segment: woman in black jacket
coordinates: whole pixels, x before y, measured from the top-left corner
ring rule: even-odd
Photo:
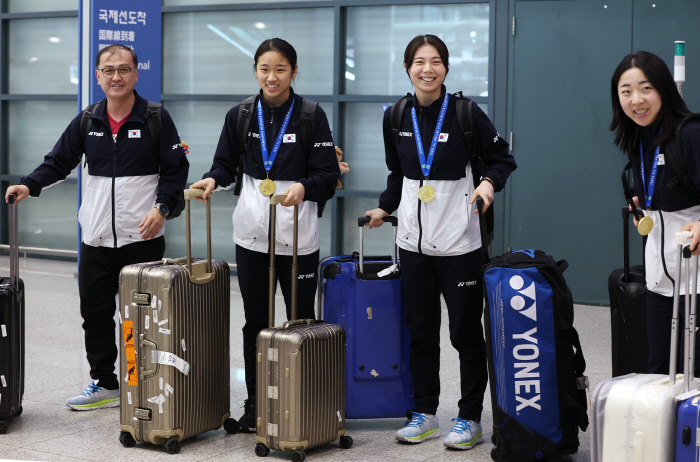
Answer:
[[[640,51],[624,57],[613,74],[611,84],[613,119],[609,129],[615,131],[615,143],[631,159],[633,167],[635,204],[644,208],[645,217],[637,225],[640,232],[648,235],[645,251],[647,329],[649,345],[649,373],[669,374],[673,289],[677,272],[674,234],[682,229],[687,222],[697,220],[700,214],[700,121],[695,119],[680,96],[669,69],[661,58],[649,52]],[[696,374],[700,373],[700,356],[695,363]],[[685,288],[685,281],[681,280],[681,294]]]
[[[293,205],[299,205],[299,220],[297,301],[299,318],[313,318],[316,286],[316,273],[319,262],[319,205],[333,197],[340,172],[330,128],[324,111],[317,104],[313,120],[313,134],[309,152],[305,152],[302,142],[300,119],[302,97],[294,93],[291,84],[297,73],[297,55],[293,47],[282,39],[274,38],[263,42],[254,55],[254,70],[261,90],[251,110],[252,118],[246,138],[239,141],[237,134],[239,106],[232,108],[227,114],[211,170],[191,187],[205,189],[204,200],[214,191],[230,189],[236,181],[238,169],[242,169],[240,193],[233,217],[238,279],[244,306],[246,321],[243,331],[243,350],[248,398],[244,404],[244,414],[239,421],[242,431],[255,432],[256,365],[255,361],[257,333],[268,326],[269,208],[270,195],[288,194],[277,214],[276,253],[276,271],[287,309],[287,318],[291,316],[291,284]]]
[[[481,269],[483,263],[479,225],[474,204],[477,196],[482,196],[486,209],[492,203],[494,192],[502,189],[516,162],[508,152],[508,146],[479,107],[473,104],[473,147],[481,161],[472,165],[466,138],[459,126],[456,111],[456,96],[448,94],[443,83],[449,69],[449,53],[445,44],[435,35],[422,35],[414,38],[405,49],[404,66],[415,89],[411,104],[406,104],[401,125],[393,132],[390,108],[384,114],[384,141],[387,166],[390,170],[385,191],[380,195],[379,208],[364,213],[371,218],[369,228],[381,226],[383,219],[397,209],[398,225],[397,243],[399,247],[407,324],[411,337],[410,358],[416,410],[410,423],[396,433],[396,440],[415,443],[438,437],[440,433],[436,412],[440,393],[440,349],[441,293],[445,300],[450,320],[450,338],[453,346],[458,350],[461,386],[458,417],[454,419],[455,425],[444,441],[446,447],[469,450],[484,439],[480,421],[487,378],[486,353],[481,317],[483,307]]]

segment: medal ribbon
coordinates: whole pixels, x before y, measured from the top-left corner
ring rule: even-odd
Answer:
[[[652,167],[650,175],[649,184],[649,189],[647,190],[645,178],[644,154],[641,137],[640,140],[640,148],[641,170],[642,182],[645,195],[645,200],[646,208],[650,210],[657,172],[657,169],[659,157],[660,149],[660,145],[656,148]]]
[[[427,159],[426,159],[424,150],[417,119],[416,112],[414,107],[411,108],[411,115],[413,126],[415,139],[422,171],[423,175],[427,178],[429,175],[441,130],[443,125],[447,107],[448,105],[449,94],[446,93],[442,104]]]
[[[292,99],[291,107],[285,117],[283,123],[277,136],[271,153],[268,154],[263,116],[263,113],[260,101],[258,100],[257,106],[260,142],[264,166],[266,172],[269,172],[275,160],[287,128],[294,106],[294,99]]]

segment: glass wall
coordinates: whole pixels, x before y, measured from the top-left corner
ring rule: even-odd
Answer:
[[[343,150],[352,171],[340,178],[344,186],[327,205],[321,223],[321,256],[358,250],[357,218],[375,206],[387,180],[381,126],[384,110],[412,88],[403,66],[403,52],[410,39],[419,34],[435,34],[445,41],[450,51],[450,69],[446,82],[449,92],[462,91],[486,110],[492,102],[489,79],[490,59],[490,11],[495,1],[446,1],[411,4],[401,1],[353,2],[328,0],[297,2],[263,1],[260,9],[251,9],[248,0],[163,0],[163,105],[172,115],[182,139],[190,146],[188,185],[196,181],[209,170],[226,112],[259,89],[253,71],[253,55],[264,38],[283,37],[297,49],[299,73],[293,85],[296,92],[317,100],[328,116],[336,142]],[[2,45],[9,66],[4,75],[1,126],[7,135],[0,140],[4,169],[0,175],[4,187],[16,182],[38,165],[77,112],[78,44],[78,3],[74,0],[8,0],[1,14],[5,40]],[[75,196],[76,186],[74,173],[68,180],[44,192],[39,200],[31,200],[23,210],[19,236],[23,245],[74,250],[77,241]],[[235,264],[231,217],[237,198],[229,191],[216,193],[212,202],[212,235],[214,256]],[[177,257],[185,255],[184,217],[166,223],[166,256]],[[365,247],[367,254],[390,254],[392,234],[388,226],[378,230],[366,230]],[[204,207],[198,202],[193,207],[193,254],[205,255]]]

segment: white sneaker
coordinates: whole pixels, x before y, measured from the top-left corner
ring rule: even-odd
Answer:
[[[451,420],[454,422],[457,421],[455,425],[449,434],[448,434],[443,443],[445,447],[459,449],[471,449],[477,444],[483,441],[483,434],[481,424],[471,420],[466,420],[459,417]]]
[[[107,390],[99,386],[93,381],[82,394],[67,400],[65,404],[75,410],[90,410],[108,407],[118,407],[120,404],[120,394],[119,389],[115,390]]]
[[[407,425],[396,433],[396,440],[414,443],[419,443],[427,439],[436,438],[440,436],[440,430],[438,421],[436,416],[413,412],[413,418]]]

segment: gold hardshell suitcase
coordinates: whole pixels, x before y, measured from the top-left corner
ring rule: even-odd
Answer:
[[[340,446],[344,449],[350,448],[354,440],[345,434],[345,360],[346,338],[344,329],[340,326],[311,320],[296,320],[296,303],[298,206],[295,206],[294,223],[292,280],[292,321],[286,322],[280,327],[272,327],[274,320],[274,292],[276,281],[274,264],[275,246],[275,207],[285,199],[285,194],[271,197],[270,220],[270,275],[269,310],[270,328],[262,330],[257,336],[256,446],[255,451],[258,456],[266,456],[271,449],[293,452],[293,461],[300,462],[306,458],[304,450],[340,439]]]
[[[130,265],[123,268],[120,275],[120,316],[121,328],[120,349],[121,383],[120,410],[120,442],[127,447],[133,446],[137,441],[163,445],[168,453],[179,453],[181,441],[204,432],[224,427],[230,434],[238,430],[236,421],[230,418],[230,361],[229,357],[230,295],[230,269],[225,261],[211,260],[210,205],[207,200],[207,259],[191,259],[190,198],[201,195],[202,190],[186,190],[187,258]]]

